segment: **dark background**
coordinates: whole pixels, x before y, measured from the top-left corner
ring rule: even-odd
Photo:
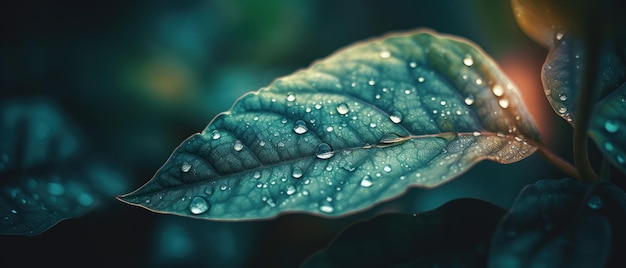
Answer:
[[[508,1],[496,0],[389,1],[359,0],[275,0],[99,1],[3,1],[0,5],[0,100],[44,98],[56,103],[87,139],[90,150],[126,174],[130,191],[148,181],[177,145],[192,133],[201,131],[216,114],[229,108],[238,96],[266,85],[277,77],[289,74],[353,42],[395,31],[402,31],[426,27],[441,33],[454,34],[472,40],[496,60],[519,87],[549,147],[569,159],[571,133],[568,125],[554,114],[543,96],[539,75],[546,50],[532,43],[516,25]],[[434,190],[412,189],[398,199],[378,205],[368,211],[338,219],[327,219],[303,215],[286,215],[273,220],[228,223],[196,220],[158,214],[120,203],[112,195],[104,205],[83,217],[64,221],[36,237],[0,236],[0,267],[60,266],[107,267],[293,267],[299,265],[309,254],[326,246],[339,231],[353,222],[387,212],[413,213],[433,209],[450,200],[461,197],[476,197],[508,208],[523,185],[540,179],[564,177],[538,156],[534,155],[510,166],[485,161],[454,181]]]

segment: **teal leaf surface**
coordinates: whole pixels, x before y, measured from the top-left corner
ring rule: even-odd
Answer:
[[[563,32],[557,32],[553,46],[545,61],[542,71],[542,79],[545,93],[553,108],[556,113],[571,124],[575,124],[575,113],[577,109],[578,93],[582,77],[587,73],[587,68],[586,64],[588,55],[588,51],[581,40],[574,35]],[[626,81],[626,52],[613,42],[605,42],[597,55],[599,63],[597,74],[597,78],[592,89],[586,89],[592,91],[593,100],[601,100],[610,94]]]
[[[267,218],[286,212],[299,212],[330,216],[337,216],[364,209],[374,204],[401,194],[410,186],[435,187],[461,174],[478,161],[485,159],[506,163],[518,161],[533,153],[539,138],[534,122],[525,108],[516,88],[500,71],[494,62],[474,45],[462,40],[425,31],[394,35],[355,44],[315,63],[309,68],[278,79],[267,87],[241,97],[228,112],[220,114],[200,133],[193,135],[182,143],[150,181],[132,193],[119,197],[123,201],[159,212],[203,218],[229,220]]]
[[[490,238],[505,210],[492,204],[476,199],[463,198],[451,201],[434,210],[413,215],[393,214],[382,215],[370,220],[354,224],[337,236],[327,248],[312,255],[302,267],[468,267],[485,267],[489,248]]]
[[[590,125],[589,131],[590,135],[603,153],[622,173],[626,174],[626,139],[623,138],[626,137],[626,84],[622,84],[614,93],[608,96],[601,102],[596,105]]]
[[[595,185],[586,184],[570,179],[546,180],[540,181],[523,189],[510,211],[504,216],[493,237],[489,259],[489,267],[604,267],[610,263],[609,267],[621,267],[622,265],[614,266],[618,262],[623,262],[623,255],[620,251],[625,244],[624,227],[626,212],[626,196],[620,188],[610,183],[603,183]]]
[[[97,207],[105,196],[110,197],[126,189],[121,175],[102,165],[84,161],[83,141],[73,127],[55,105],[45,101],[12,101],[0,103],[0,234],[23,235],[31,236],[41,233],[63,219],[78,217]]]

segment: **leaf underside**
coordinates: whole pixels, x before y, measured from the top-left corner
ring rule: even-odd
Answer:
[[[499,70],[493,61],[475,46],[459,39],[436,34],[429,31],[419,31],[413,33],[393,35],[352,45],[314,64],[309,68],[278,79],[267,87],[241,97],[228,112],[220,114],[200,133],[193,135],[181,144],[151,180],[136,191],[121,197],[122,201],[159,212],[204,218],[229,220],[273,217],[285,212],[296,212],[335,216],[364,209],[376,203],[399,195],[410,186],[435,187],[459,175],[475,163],[484,159],[507,163],[518,161],[533,153],[539,137],[533,121],[523,105],[517,89]]]

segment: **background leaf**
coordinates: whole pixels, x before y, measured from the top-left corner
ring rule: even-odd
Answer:
[[[340,215],[365,208],[375,203],[398,195],[411,185],[434,187],[457,176],[479,160],[488,159],[509,164],[533,153],[535,148],[528,143],[539,139],[534,123],[526,111],[516,89],[484,53],[465,41],[424,32],[409,35],[398,35],[353,45],[315,64],[311,68],[277,80],[268,87],[240,98],[229,112],[217,116],[202,133],[193,135],[181,144],[150,182],[131,194],[121,197],[123,201],[157,211],[182,215],[218,219],[268,218],[290,210],[328,215]]]
[[[575,35],[564,32],[559,32],[555,37],[554,45],[547,57],[542,69],[542,79],[546,95],[556,113],[571,124],[575,124],[575,117],[576,107],[578,100],[578,91],[583,76],[587,71],[586,58],[590,56],[588,51],[581,40]],[[626,51],[615,42],[605,42],[597,55],[599,58],[599,63],[595,85],[592,91],[593,100],[596,101],[603,99],[626,81]]]
[[[589,131],[591,136],[598,145],[598,146],[603,153],[622,173],[626,174],[626,141],[624,138],[626,134],[626,84],[622,84],[614,93],[608,96],[601,102],[597,104],[591,122]]]
[[[125,189],[125,182],[120,174],[102,165],[84,161],[84,143],[76,133],[74,128],[59,111],[57,107],[43,100],[36,101],[17,101],[0,103],[0,234],[36,235],[44,231],[63,219],[81,216],[101,203],[103,197],[111,197]]]
[[[346,267],[350,266],[371,267],[385,267],[402,265],[413,267],[447,267],[461,265],[465,267],[484,267],[489,249],[489,240],[505,210],[489,203],[476,199],[463,198],[451,201],[434,210],[413,215],[395,214],[382,215],[370,220],[354,224],[340,234],[333,241],[327,248],[311,256],[302,267]]]
[[[626,196],[622,190],[610,183],[594,185],[584,184],[571,179],[544,180],[526,187],[522,192],[509,212],[502,220],[493,238],[489,261],[489,267],[603,267],[608,264],[614,265],[619,261],[620,253],[616,254],[626,241],[623,226],[626,214]]]

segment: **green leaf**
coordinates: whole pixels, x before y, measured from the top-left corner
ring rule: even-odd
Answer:
[[[622,84],[612,95],[606,97],[602,102],[598,103],[592,117],[589,130],[590,135],[598,145],[598,146],[603,153],[622,173],[626,174],[626,141],[624,138],[626,135],[626,84]]]
[[[620,262],[621,254],[610,256],[612,245],[621,247],[624,243],[624,221],[626,209],[626,196],[623,191],[613,184],[605,183],[594,185],[586,184],[570,179],[561,180],[543,180],[524,188],[509,212],[502,220],[493,237],[489,259],[489,267],[604,267],[610,262]],[[614,253],[619,251],[614,249]]]
[[[564,119],[572,124],[575,124],[575,118],[576,106],[578,102],[578,91],[582,78],[587,71],[586,58],[589,57],[587,48],[583,44],[575,35],[562,32],[559,32],[555,38],[555,43],[547,57],[542,69],[542,79],[545,92],[555,112]],[[598,78],[592,91],[594,100],[599,100],[605,97],[619,87],[622,83],[626,82],[626,56],[623,51],[619,46],[612,42],[606,42],[601,48],[598,54],[599,60]]]
[[[518,161],[533,153],[539,137],[533,121],[524,106],[517,90],[487,55],[466,41],[425,31],[395,35],[355,44],[317,62],[309,68],[279,79],[267,87],[241,97],[228,112],[218,115],[201,133],[193,135],[181,144],[151,180],[136,191],[121,197],[122,201],[159,212],[213,219],[248,219],[273,217],[285,212],[299,212],[336,216],[364,209],[374,204],[401,194],[410,186],[435,187],[461,174],[478,161],[488,159],[504,163]]]
[[[83,143],[72,126],[59,111],[57,107],[45,101],[14,101],[0,103],[0,234],[23,235],[31,236],[39,234],[64,219],[82,216],[102,203],[102,198],[112,196],[125,189],[121,175],[101,165],[84,161]]]
[[[464,198],[451,201],[434,210],[413,215],[393,214],[382,215],[370,220],[352,225],[335,238],[327,248],[312,255],[302,267],[388,267],[402,265],[409,267],[485,267],[490,238],[505,210],[489,203],[475,199]]]

